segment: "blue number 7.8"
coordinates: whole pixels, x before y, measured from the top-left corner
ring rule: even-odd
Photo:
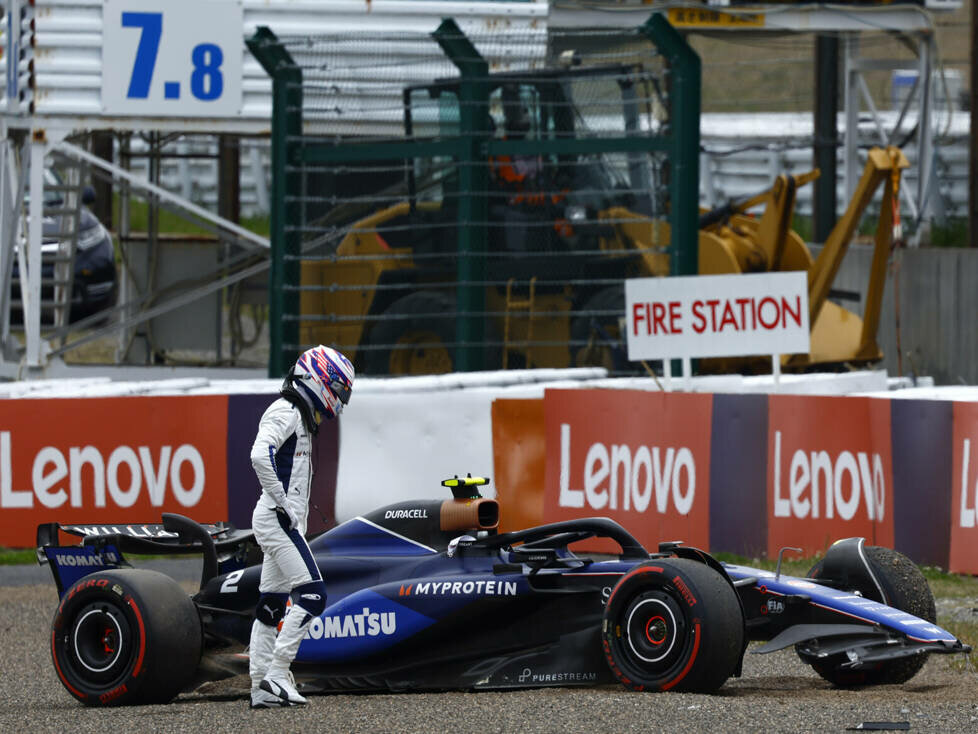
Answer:
[[[127,97],[143,99],[148,97],[154,69],[158,53],[162,31],[162,13],[123,12],[121,16],[123,27],[134,27],[142,29],[128,91]]]

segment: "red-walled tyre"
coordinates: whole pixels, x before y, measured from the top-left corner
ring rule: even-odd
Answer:
[[[199,664],[202,647],[201,621],[194,603],[173,579],[151,570],[124,569],[95,573],[80,579],[65,593],[52,622],[51,643],[52,657],[59,679],[71,695],[88,706],[163,703],[170,701],[191,681]]]
[[[737,670],[743,649],[744,625],[740,603],[733,588],[719,573],[700,562],[686,559],[669,558],[651,560],[638,566],[624,576],[614,588],[606,606],[602,629],[602,644],[607,661],[617,679],[624,685],[635,690],[713,693]]]

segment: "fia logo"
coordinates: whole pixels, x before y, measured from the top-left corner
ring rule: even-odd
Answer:
[[[766,614],[782,614],[784,611],[784,602],[778,599],[768,598],[766,605]]]

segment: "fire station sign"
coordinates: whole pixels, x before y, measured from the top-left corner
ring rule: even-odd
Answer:
[[[625,294],[628,358],[634,360],[809,353],[810,347],[807,283],[806,272],[794,272],[629,279],[625,283]]]

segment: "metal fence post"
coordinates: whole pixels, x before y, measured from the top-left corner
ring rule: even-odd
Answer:
[[[488,64],[452,19],[445,19],[432,35],[447,56],[458,68],[461,74],[459,89],[460,123],[460,139],[457,159],[459,174],[458,239],[458,318],[456,326],[457,342],[455,363],[457,371],[473,371],[485,368],[484,328],[485,298],[485,254],[487,246],[486,226],[488,215],[487,192],[488,182],[486,138],[488,134]]]
[[[698,270],[698,171],[700,140],[701,66],[699,56],[661,14],[655,13],[642,27],[642,32],[655,44],[669,63],[670,75],[670,137],[671,141],[670,168],[670,218],[671,232],[670,255],[670,274],[675,275],[696,275]]]
[[[285,375],[294,359],[299,339],[299,302],[300,254],[301,238],[299,230],[293,225],[298,222],[301,176],[289,170],[294,163],[296,142],[302,131],[302,72],[283,45],[271,30],[263,26],[246,42],[249,49],[272,79],[271,161],[272,165],[272,186],[270,218],[269,328],[270,348],[268,373],[271,378]]]

